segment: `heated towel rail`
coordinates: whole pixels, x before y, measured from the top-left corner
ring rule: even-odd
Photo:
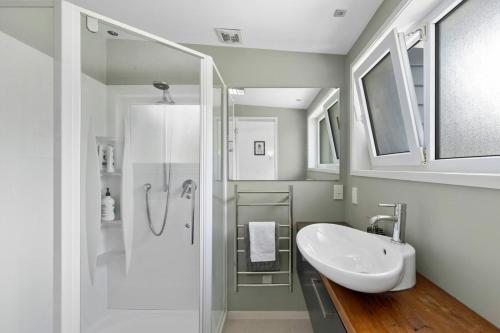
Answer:
[[[291,293],[293,289],[293,268],[292,264],[293,250],[293,190],[293,185],[288,185],[288,191],[256,191],[240,190],[236,184],[234,188],[235,198],[235,218],[234,247],[234,289],[236,293],[240,287],[288,287]],[[252,272],[239,270],[240,256],[245,254],[245,231],[244,233],[245,224],[239,222],[240,209],[243,207],[280,207],[287,208],[288,224],[279,224],[278,237],[278,255],[283,255],[288,257],[287,270],[271,271],[264,271]],[[261,275],[287,275],[287,283],[240,283],[240,276]],[[258,202],[255,197],[252,201],[241,200],[240,195],[246,194],[278,195],[283,194],[283,199],[270,202]],[[281,245],[283,240],[287,240],[287,247],[282,249]],[[282,230],[287,230],[286,236],[282,236]],[[279,264],[282,265],[281,259]]]

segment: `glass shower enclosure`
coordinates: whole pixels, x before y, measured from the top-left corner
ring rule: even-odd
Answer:
[[[63,1],[59,7],[61,21],[59,95],[62,129],[61,152],[61,175],[61,198],[70,193],[71,210],[61,209],[61,218],[68,217],[72,225],[61,225],[61,251],[70,251],[71,257],[61,256],[59,264],[63,273],[60,283],[62,316],[58,326],[65,332],[105,333],[146,331],[151,332],[220,332],[226,312],[225,252],[226,248],[225,175],[222,120],[226,114],[225,95],[226,87],[211,57]],[[66,291],[72,291],[71,297],[64,297]]]

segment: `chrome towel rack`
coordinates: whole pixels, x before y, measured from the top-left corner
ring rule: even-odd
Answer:
[[[288,287],[291,293],[293,289],[293,245],[293,185],[288,185],[288,191],[257,191],[239,190],[238,186],[236,183],[234,187],[235,199],[235,222],[233,263],[234,267],[234,291],[237,292],[240,287]],[[266,271],[252,272],[239,270],[240,256],[245,254],[244,243],[245,239],[244,234],[245,223],[239,223],[240,209],[243,207],[287,207],[288,223],[279,225],[279,243],[278,247],[279,255],[283,254],[288,257],[287,266],[286,270],[272,271]],[[274,276],[279,275],[287,275],[287,283],[240,283],[240,276],[255,276],[270,275]],[[281,194],[285,197],[283,202],[279,201],[269,202],[248,202],[242,201],[240,196],[247,194],[261,194],[266,195],[273,194],[277,195]],[[282,241],[286,240],[287,248],[281,248]],[[286,236],[282,236],[282,230],[287,229]]]

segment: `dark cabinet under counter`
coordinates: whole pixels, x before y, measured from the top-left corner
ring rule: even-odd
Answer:
[[[297,248],[297,269],[302,290],[308,310],[314,333],[344,333],[346,332],[341,319],[321,279],[319,272],[303,258]],[[300,223],[296,223],[297,231],[302,227],[311,223]]]
[[[314,333],[344,333],[346,331],[326,289],[323,284],[319,274],[311,265],[306,262],[300,262],[297,267],[302,290],[308,310]],[[299,256],[297,259],[301,260]]]

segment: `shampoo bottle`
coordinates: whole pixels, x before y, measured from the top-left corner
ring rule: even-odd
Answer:
[[[115,220],[115,201],[111,196],[109,188],[108,187],[105,196],[102,201],[101,206],[101,219],[104,221],[111,221]]]
[[[115,166],[114,151],[114,147],[110,145],[108,145],[106,151],[106,171],[110,173],[115,172]]]

